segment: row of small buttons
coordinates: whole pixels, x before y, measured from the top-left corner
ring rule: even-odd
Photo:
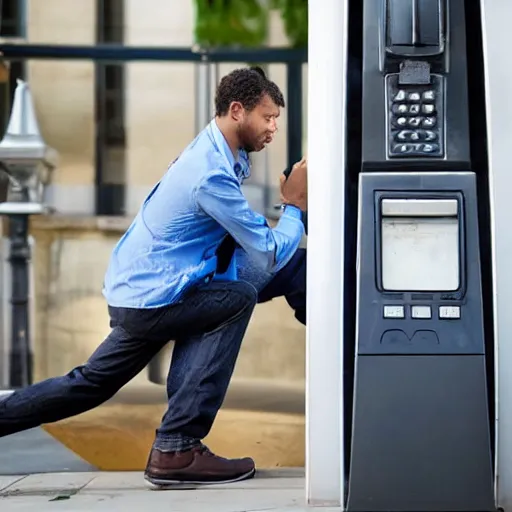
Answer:
[[[404,127],[408,126],[416,128],[421,126],[424,128],[433,128],[436,124],[437,121],[435,116],[421,117],[422,116],[408,117],[401,116],[401,117],[396,118],[395,122],[396,126],[400,127]]]
[[[460,319],[461,314],[459,306],[439,306],[439,319]],[[431,306],[425,306],[413,305],[411,308],[411,317],[415,319],[431,319],[432,315]],[[387,304],[384,308],[384,318],[392,318],[405,319],[405,308],[401,305],[392,306]]]
[[[425,91],[421,94],[418,92],[413,92],[407,93],[403,90],[399,90],[393,99],[393,102],[405,102],[403,101],[417,102],[422,101],[420,100],[431,102],[435,101],[436,98],[435,91],[431,90]]]
[[[396,134],[396,139],[400,141],[426,141],[431,142],[437,140],[437,133],[432,130],[423,130],[402,130]]]
[[[395,144],[392,151],[396,154],[422,153],[430,154],[431,153],[435,153],[439,151],[439,144],[427,144],[417,143],[413,144],[409,143],[403,144]]]
[[[430,115],[434,114],[435,110],[435,106],[432,104],[425,104],[421,105],[417,104],[413,104],[409,105],[405,104],[393,104],[392,110],[394,114],[405,115],[411,115],[415,116],[421,113],[426,115]]]

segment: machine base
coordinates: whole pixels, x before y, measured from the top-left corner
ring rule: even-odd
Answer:
[[[495,511],[485,359],[484,355],[427,356],[389,355],[359,355],[356,360],[353,431],[347,512],[402,512]]]

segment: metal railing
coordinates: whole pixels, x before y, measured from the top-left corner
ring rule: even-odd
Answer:
[[[111,44],[85,45],[65,45],[17,43],[2,43],[0,47],[0,51],[4,59],[12,61],[25,61],[31,59],[42,60],[46,59],[59,60],[87,60],[97,63],[156,62],[188,62],[204,68],[204,64],[235,63],[268,64],[284,64],[286,68],[287,124],[288,128],[286,136],[287,143],[286,158],[288,168],[302,157],[303,123],[303,92],[302,65],[307,62],[307,49],[275,48],[222,48],[206,49],[186,47],[133,46]],[[101,169],[96,175],[95,184],[97,198],[103,198]],[[204,96],[209,93],[195,89],[200,103],[200,95]],[[268,203],[265,207],[267,214],[271,214],[272,206]],[[272,194],[265,190],[265,197],[270,198]],[[101,210],[102,206],[97,201],[97,209]]]

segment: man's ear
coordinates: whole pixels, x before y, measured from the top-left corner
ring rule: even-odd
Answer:
[[[230,108],[230,114],[232,119],[236,121],[240,121],[242,118],[244,114],[244,109],[241,103],[235,101],[231,103]]]

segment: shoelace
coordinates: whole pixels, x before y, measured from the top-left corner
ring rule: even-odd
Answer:
[[[200,447],[200,453],[210,457],[216,457],[216,455],[215,454],[211,452],[209,448],[203,444]]]

